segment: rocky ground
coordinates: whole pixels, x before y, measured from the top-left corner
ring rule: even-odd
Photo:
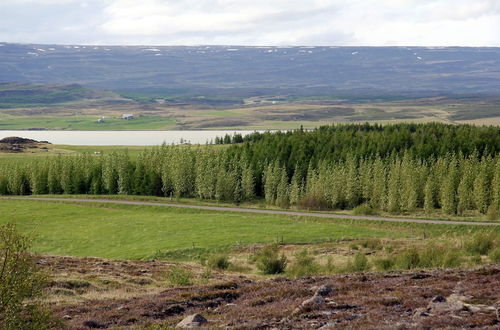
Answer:
[[[51,308],[57,317],[61,318],[70,329],[105,328],[137,328],[159,325],[166,328],[174,327],[190,314],[192,318],[184,321],[188,326],[194,322],[208,328],[290,329],[295,328],[386,328],[393,329],[416,328],[499,328],[500,280],[500,264],[469,270],[455,269],[304,277],[299,279],[289,279],[281,277],[265,278],[249,277],[233,274],[212,273],[207,280],[203,268],[193,265],[183,265],[195,274],[193,285],[174,287],[165,282],[165,272],[175,264],[158,261],[115,261],[93,258],[80,259],[67,257],[54,257],[44,256],[39,259],[39,263],[54,274],[50,287],[51,293],[49,300]]]
[[[50,142],[44,141],[38,141],[30,139],[18,137],[7,137],[0,140],[0,152],[14,152],[14,153],[30,151],[31,152],[46,151],[48,150],[47,145]]]

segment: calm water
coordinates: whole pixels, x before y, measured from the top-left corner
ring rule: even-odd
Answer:
[[[54,144],[80,145],[159,145],[163,143],[172,144],[178,144],[182,141],[194,144],[204,144],[213,140],[217,137],[222,137],[228,134],[232,135],[238,133],[244,136],[256,131],[230,131],[226,130],[214,131],[48,131],[0,130],[0,139],[7,137],[14,136],[28,138],[40,141],[47,141]]]

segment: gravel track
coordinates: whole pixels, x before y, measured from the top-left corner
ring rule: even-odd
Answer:
[[[323,218],[344,219],[379,221],[406,223],[423,223],[434,224],[457,225],[490,226],[499,226],[500,222],[483,222],[463,221],[441,220],[432,220],[405,218],[382,217],[376,216],[361,216],[326,213],[301,212],[291,211],[269,210],[256,209],[233,207],[224,207],[181,204],[137,201],[116,200],[104,199],[65,198],[39,197],[1,197],[5,199],[33,200],[44,201],[75,202],[104,203],[118,204],[135,205],[153,206],[174,207],[191,209],[246,213],[269,214],[297,216],[302,216]]]

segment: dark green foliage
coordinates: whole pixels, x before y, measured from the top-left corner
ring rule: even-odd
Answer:
[[[353,259],[348,261],[348,263],[346,267],[346,271],[349,272],[361,272],[365,271],[369,269],[369,266],[367,258],[365,254],[361,252],[358,252]]]
[[[305,249],[295,254],[295,259],[293,263],[289,268],[288,272],[291,276],[295,277],[299,277],[307,275],[311,275],[319,273],[321,267],[316,262],[313,256],[310,255],[308,251]]]
[[[251,260],[257,263],[257,266],[260,271],[265,274],[279,274],[284,272],[286,268],[287,264],[287,258],[282,253],[280,256],[279,252],[280,248],[277,244],[272,244],[267,246],[256,252],[251,258]]]
[[[230,265],[229,258],[225,255],[212,255],[207,259],[206,264],[209,268],[221,270],[226,270]]]
[[[166,274],[166,277],[168,281],[171,285],[178,286],[187,286],[192,284],[193,274],[187,269],[181,266],[176,265],[169,268]]]
[[[363,204],[358,206],[357,205],[354,209],[353,207],[353,214],[356,215],[375,215],[378,213],[368,204]]]
[[[18,233],[14,226],[9,224],[0,227],[0,328],[5,329],[46,329],[54,325],[54,320],[51,316],[40,304],[38,299],[42,293],[43,286],[46,281],[46,279],[37,266],[33,257],[28,251],[31,243],[29,238]]]
[[[388,257],[386,258],[382,258],[376,259],[375,258],[374,263],[377,269],[384,271],[385,271],[389,270],[393,268],[395,264],[394,258]]]
[[[500,247],[498,247],[490,251],[489,255],[488,255],[492,262],[495,263],[500,263]]]
[[[411,212],[422,207],[431,214],[436,207],[449,214],[479,211],[495,218],[500,200],[500,163],[498,156],[500,145],[500,131],[495,127],[452,126],[440,124],[399,124],[386,126],[372,125],[342,125],[321,127],[310,132],[299,131],[256,134],[245,137],[245,143],[227,148],[172,146],[163,146],[144,151],[136,160],[131,160],[126,153],[112,153],[104,155],[91,155],[50,157],[30,164],[13,164],[0,168],[0,194],[124,194],[184,197],[192,197],[238,203],[264,197],[267,204],[286,208],[292,206],[307,209],[353,209],[356,214],[375,214],[375,209],[394,213]]]
[[[420,262],[420,257],[417,249],[415,248],[411,248],[407,250],[398,255],[396,259],[397,268],[409,270],[410,269],[416,268],[419,266]]]
[[[465,242],[465,247],[468,252],[472,254],[487,255],[489,251],[495,247],[495,244],[498,244],[499,240],[499,235],[493,232],[477,232],[470,238]]]

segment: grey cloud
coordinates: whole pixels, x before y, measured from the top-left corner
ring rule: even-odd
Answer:
[[[252,0],[151,0],[0,0],[0,41],[41,43],[130,44],[233,44],[254,45],[272,44],[335,45],[439,45],[443,44],[500,46],[500,0],[331,0]]]

